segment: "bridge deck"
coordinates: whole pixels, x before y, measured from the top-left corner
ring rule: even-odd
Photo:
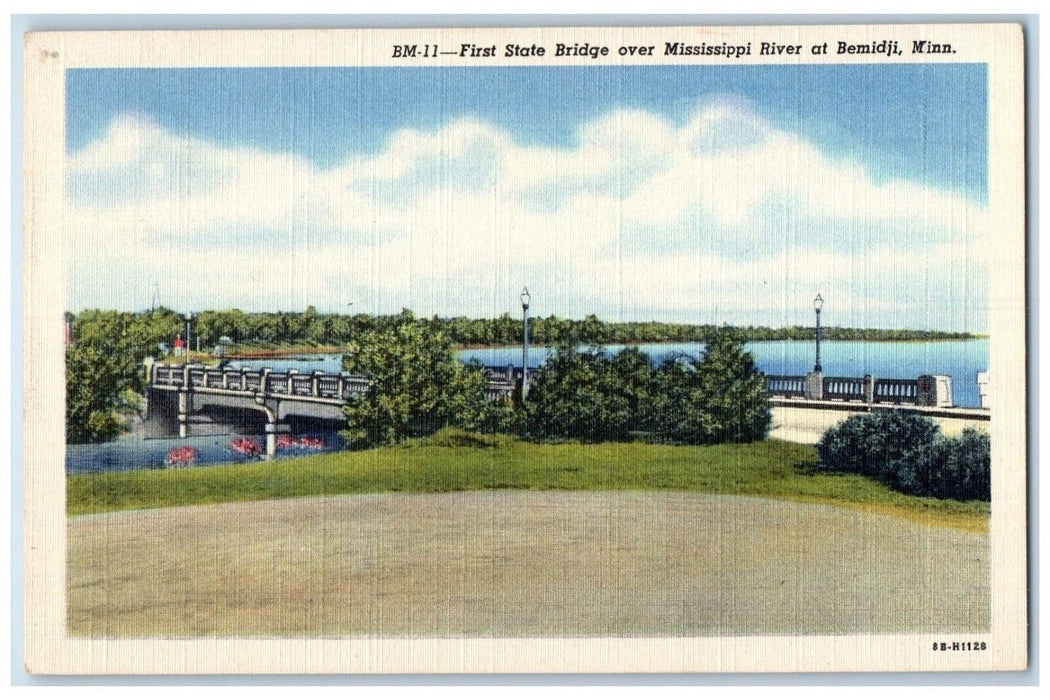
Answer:
[[[261,395],[281,397],[310,402],[329,403],[343,403],[354,397],[366,394],[370,385],[368,377],[347,373],[328,373],[321,371],[303,374],[296,371],[278,372],[267,369],[258,370],[208,367],[200,365],[159,365],[152,366],[150,384],[154,390],[180,391],[187,388],[193,392],[221,394],[250,397]],[[490,371],[488,395],[491,400],[510,397],[514,387],[512,382]]]

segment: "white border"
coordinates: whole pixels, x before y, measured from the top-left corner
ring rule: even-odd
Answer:
[[[582,672],[954,670],[1021,669],[1026,664],[1024,281],[1023,45],[1017,25],[800,26],[796,27],[458,29],[330,30],[280,32],[256,31],[35,34],[26,41],[25,203],[26,475],[26,660],[30,671],[56,673],[363,673]],[[991,425],[993,450],[992,567],[992,628],[987,655],[930,654],[929,647],[943,635],[617,639],[299,640],[71,640],[64,633],[64,474],[61,443],[64,389],[61,374],[47,369],[63,365],[60,323],[51,323],[63,310],[61,225],[64,160],[64,69],[91,66],[395,65],[386,50],[394,43],[526,42],[619,41],[629,33],[632,43],[655,43],[692,36],[706,40],[782,40],[810,44],[834,38],[857,42],[897,37],[905,46],[912,36],[954,43],[961,51],[951,56],[905,57],[901,60],[987,62],[989,66],[990,141],[989,202],[1003,242],[992,253],[991,371],[995,377],[996,415]],[[446,58],[425,65],[467,65],[462,59]],[[529,64],[567,65],[571,62],[550,57]],[[843,62],[807,54],[799,62]],[[495,60],[483,65],[524,65],[519,61]],[[680,59],[657,57],[647,63],[680,63]],[[615,57],[616,64],[643,62]],[[765,63],[754,56],[742,62]]]

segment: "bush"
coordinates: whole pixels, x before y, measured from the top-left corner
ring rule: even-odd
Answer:
[[[861,474],[878,480],[894,488],[910,493],[923,493],[927,490],[932,462],[932,448],[940,433],[939,427],[929,418],[896,410],[853,416],[827,431],[816,446],[824,467],[834,471]]]
[[[743,337],[729,329],[723,328],[709,334],[703,356],[698,363],[682,358],[671,358],[662,365],[658,374],[653,424],[656,437],[663,442],[682,444],[744,443],[764,439],[771,424],[771,412],[765,376],[757,369],[753,355],[745,350]]]
[[[474,431],[482,427],[492,410],[486,398],[487,379],[480,366],[463,364],[456,360],[448,336],[406,315],[395,328],[370,332],[351,344],[343,360],[344,369],[369,377],[369,388],[365,395],[351,399],[344,409],[348,426],[342,433],[351,446],[362,447],[397,444],[407,438],[430,435],[448,425]]]
[[[121,433],[125,427],[116,414],[108,410],[95,410],[90,412],[85,428],[80,435],[88,442],[102,442],[111,440]]]
[[[705,414],[702,409],[698,409],[701,399],[698,392],[698,381],[695,360],[682,356],[675,356],[664,361],[657,372],[652,424],[653,436],[656,441],[671,444],[695,444],[701,441],[701,436],[710,431],[704,426]]]
[[[669,358],[657,369],[648,355],[635,348],[627,348],[611,358],[600,348],[581,351],[569,345],[558,349],[537,375],[526,403],[528,436],[542,439],[573,439],[591,442],[644,438],[650,441],[678,444],[706,444],[763,440],[772,421],[765,378],[756,368],[753,356],[744,350],[742,337],[724,328],[710,335],[703,358],[698,362],[686,357]]]
[[[913,495],[964,500],[988,500],[990,493],[990,452],[988,435],[969,429],[957,438],[949,438],[941,434],[939,426],[929,418],[896,410],[853,416],[826,431],[817,445],[822,470],[860,474],[877,480],[896,490]]]
[[[629,385],[619,379],[614,368],[614,363],[600,347],[582,351],[572,346],[561,346],[547,361],[530,386],[528,399],[525,403],[527,435],[541,439],[574,439],[583,442],[595,442],[625,439],[630,431],[632,415]]]
[[[757,368],[753,354],[744,350],[744,337],[737,332],[725,328],[714,332],[707,338],[705,352],[697,368],[699,387],[698,398],[702,409],[710,418],[704,424],[705,429],[701,436],[702,443],[743,443],[764,439],[772,421],[766,378]]]
[[[935,468],[931,484],[930,495],[941,498],[952,498],[960,500],[975,500],[990,501],[990,463],[990,440],[988,434],[969,427],[959,437],[940,441],[934,462]]]

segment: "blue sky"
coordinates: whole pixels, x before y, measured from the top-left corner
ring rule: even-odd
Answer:
[[[418,68],[144,69],[69,70],[67,147],[72,152],[103,136],[113,117],[128,112],[149,115],[162,126],[217,143],[249,145],[273,151],[294,151],[327,168],[352,153],[380,150],[392,132],[404,128],[431,129],[459,116],[473,116],[509,130],[522,145],[573,145],[579,125],[615,108],[640,107],[681,123],[702,100],[716,97],[740,100],[778,126],[793,130],[822,147],[831,156],[863,159],[880,178],[925,178],[936,184],[986,197],[987,149],[986,73],[984,64],[879,65],[730,66],[700,69],[693,67],[605,67],[422,69]]]
[[[774,323],[801,321],[794,298],[811,299],[817,285],[842,301],[842,324],[982,329],[986,322],[981,216],[987,205],[987,78],[984,65],[474,68],[106,69],[67,72],[67,198],[82,241],[71,250],[69,306],[141,307],[156,282],[172,306],[337,309],[351,296],[362,310],[484,315],[510,310],[523,281],[548,300],[541,313],[672,320]],[[243,283],[187,277],[183,266],[136,261],[127,245],[114,252],[137,271],[119,285],[101,280],[100,240],[120,230],[144,251],[162,246],[169,256],[200,259],[202,250],[224,257],[243,245],[319,272],[282,278],[276,267],[249,260]],[[923,270],[890,284],[866,268],[893,264],[894,254],[923,261]],[[677,283],[680,294],[645,291],[652,275]],[[516,252],[516,241],[538,227],[545,230]]]

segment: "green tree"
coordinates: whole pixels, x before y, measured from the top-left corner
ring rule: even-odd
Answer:
[[[369,377],[369,388],[365,395],[350,400],[345,408],[347,427],[343,434],[352,446],[394,445],[409,437],[427,435],[447,426],[476,430],[483,426],[489,409],[486,397],[487,379],[481,367],[464,365],[455,358],[450,340],[446,334],[429,330],[425,322],[416,321],[409,312],[401,315],[393,327],[374,330],[352,340],[343,361],[345,370]]]
[[[652,429],[654,440],[674,444],[696,444],[703,441],[703,435],[710,431],[704,428],[705,421],[710,420],[702,408],[702,398],[699,393],[695,358],[679,355],[665,359],[656,373],[654,395],[652,406]]]
[[[66,372],[66,425],[67,441],[72,443],[105,441],[114,437],[124,428],[116,413],[120,394],[126,389],[140,387],[142,382],[137,376],[136,355],[131,350],[131,340],[134,336],[135,322],[133,315],[118,312],[93,310],[84,312],[75,318],[72,343],[66,348],[65,366]]]
[[[766,378],[757,368],[754,355],[744,350],[744,339],[741,334],[728,328],[721,328],[707,336],[705,351],[696,369],[700,407],[709,418],[703,422],[704,428],[701,437],[702,443],[749,442],[764,439],[769,430],[772,418]]]
[[[67,347],[65,360],[66,378],[66,438],[68,443],[100,442],[112,439],[121,432],[123,426],[116,414],[118,389],[124,382],[125,369],[122,362],[103,348],[85,343],[75,343]]]
[[[72,443],[105,441],[114,437],[123,430],[123,422],[118,414],[137,409],[147,386],[142,361],[157,352],[159,342],[170,342],[181,329],[181,316],[170,309],[161,308],[137,314],[112,311],[89,310],[76,315],[66,315],[74,322],[72,343],[66,348],[66,425],[67,441]]]
[[[658,388],[656,371],[651,357],[636,347],[630,347],[622,350],[611,359],[610,368],[618,385],[618,389],[626,400],[629,414],[628,430],[633,433],[650,433],[653,429],[656,420],[655,409]]]
[[[596,442],[625,439],[629,434],[632,416],[628,388],[624,381],[614,371],[613,364],[603,349],[595,347],[583,352],[570,344],[559,347],[547,360],[533,382],[525,406],[527,417],[527,431],[530,436],[543,439],[573,439],[585,442]]]
[[[749,442],[764,439],[771,424],[771,410],[765,376],[757,369],[753,354],[744,350],[744,337],[738,332],[725,327],[708,332],[704,354],[698,363],[676,357],[664,363],[659,372],[654,409],[655,433],[659,439],[672,443],[705,444],[732,442]]]

